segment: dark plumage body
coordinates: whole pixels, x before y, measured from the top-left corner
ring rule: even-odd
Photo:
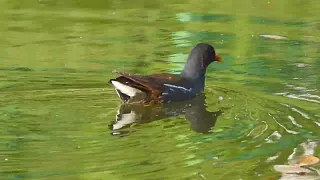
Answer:
[[[115,87],[116,91],[123,103],[133,103],[150,104],[165,103],[173,101],[178,101],[189,100],[204,90],[206,69],[211,62],[216,61],[221,61],[220,57],[215,54],[215,50],[211,45],[204,43],[200,43],[195,46],[190,53],[184,68],[180,75],[170,74],[165,73],[161,74],[145,75],[138,75],[126,73],[124,72],[112,71],[120,75],[117,79],[110,79],[109,83]]]

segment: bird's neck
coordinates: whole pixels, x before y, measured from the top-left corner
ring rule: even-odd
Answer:
[[[206,69],[204,68],[199,67],[195,66],[189,66],[191,65],[187,63],[183,71],[182,71],[180,75],[181,77],[182,78],[192,83],[196,87],[200,89],[198,90],[203,90],[205,85],[205,79]]]

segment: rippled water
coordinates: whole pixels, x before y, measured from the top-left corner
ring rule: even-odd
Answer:
[[[0,1],[0,129],[0,179],[279,179],[282,175],[274,170],[274,165],[284,164],[303,155],[320,155],[319,143],[320,139],[320,24],[319,17],[320,3],[314,0],[306,1],[196,1],[135,1],[130,2],[93,0],[89,1],[50,0]],[[191,101],[172,105],[146,107],[122,106],[114,91],[107,83],[108,79],[116,76],[110,72],[114,69],[143,74],[158,72],[178,73],[182,68],[188,52],[197,43],[203,41],[211,43],[225,60],[223,64],[212,64],[208,70],[205,94]],[[318,178],[314,175],[306,178]]]

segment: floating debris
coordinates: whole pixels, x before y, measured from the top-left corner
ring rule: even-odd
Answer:
[[[282,40],[283,39],[287,39],[287,38],[282,36],[276,35],[259,35],[259,36],[271,39]]]
[[[302,63],[297,63],[296,66],[300,68],[302,68],[306,66],[306,64]]]
[[[301,176],[301,175],[305,175],[310,173],[315,172],[319,175],[320,175],[320,171],[310,166],[313,166],[319,163],[320,161],[320,159],[317,157],[311,155],[307,155],[301,157],[292,164],[290,165],[275,165],[274,168],[275,170],[284,174],[295,174]]]
[[[277,171],[283,173],[287,173],[289,174],[298,173],[296,174],[301,173],[311,173],[312,171],[308,169],[301,167],[293,165],[275,165],[274,168]]]

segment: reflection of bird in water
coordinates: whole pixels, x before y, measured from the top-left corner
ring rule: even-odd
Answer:
[[[216,112],[209,112],[206,110],[205,99],[205,94],[202,94],[189,101],[170,103],[166,104],[162,104],[150,106],[145,106],[130,104],[122,104],[119,109],[116,118],[115,122],[110,126],[113,135],[123,135],[124,131],[120,130],[126,128],[134,123],[144,124],[142,123],[149,123],[153,121],[164,119],[171,117],[182,115],[189,121],[191,129],[197,132],[202,133],[208,133],[215,124],[218,117],[223,113],[222,109]]]

